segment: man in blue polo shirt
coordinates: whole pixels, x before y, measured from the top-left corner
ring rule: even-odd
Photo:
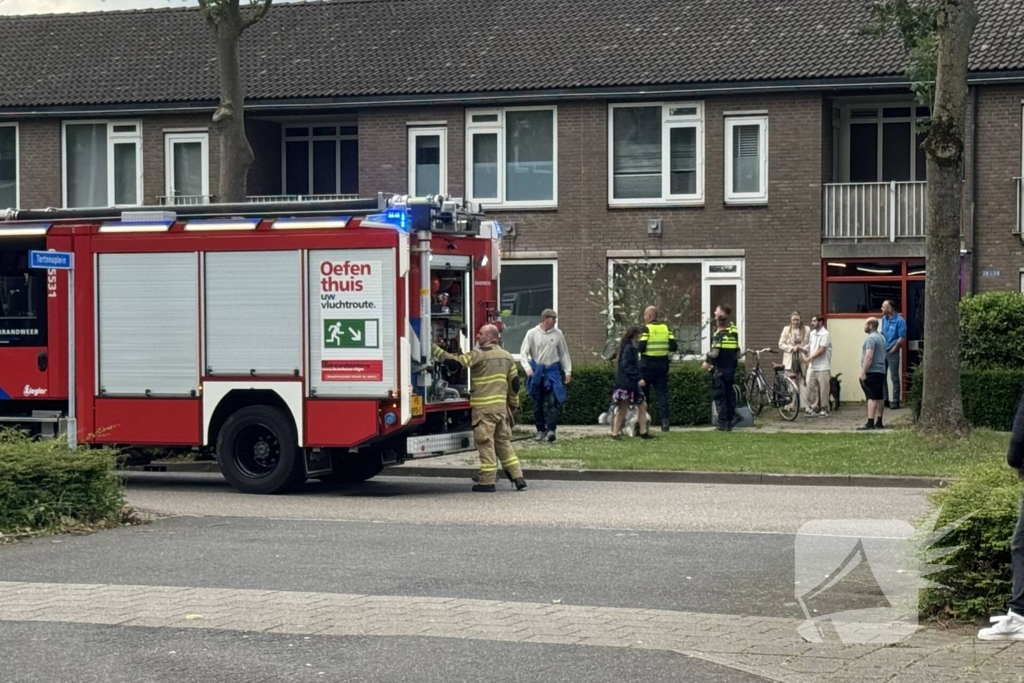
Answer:
[[[902,374],[901,351],[906,346],[907,328],[906,321],[896,310],[894,302],[887,299],[882,306],[882,331],[886,344],[886,355],[885,359],[886,371],[892,384],[890,402],[890,391],[888,382],[883,383],[885,406],[894,410],[900,408]]]

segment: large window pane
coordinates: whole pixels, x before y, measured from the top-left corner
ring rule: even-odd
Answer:
[[[506,201],[540,201],[553,199],[553,134],[553,111],[511,111],[506,114]]]
[[[911,122],[901,122],[899,123],[883,123],[883,173],[882,180],[886,182],[893,181],[909,181],[911,177]]]
[[[670,134],[671,174],[670,179],[671,186],[670,191],[671,195],[692,194],[697,194],[697,181],[696,128],[689,128],[672,128]]]
[[[17,161],[16,157],[17,151],[17,132],[14,126],[2,126],[0,130],[0,209],[15,208],[17,201]]]
[[[502,321],[505,327],[502,336],[502,346],[511,353],[517,354],[528,331],[538,323],[542,312],[548,308],[555,308],[554,293],[554,266],[550,264],[518,264],[514,262],[504,262],[500,276],[501,308]]]
[[[878,139],[878,124],[873,122],[864,124],[854,124],[850,126],[850,182],[858,183],[867,182],[874,182],[878,180],[878,151],[877,147]]]
[[[67,207],[72,208],[102,207],[107,205],[107,124],[75,124],[66,126],[66,155]]]
[[[485,134],[473,134],[472,139],[472,154],[473,194],[476,199],[498,197],[498,181],[497,177],[498,163],[498,136],[495,132]]]
[[[916,134],[916,167],[915,180],[919,181],[923,181],[927,180],[926,156],[926,152],[923,146],[927,137],[926,133],[920,132]]]
[[[894,300],[899,310],[901,302],[901,283],[897,281],[884,281],[859,283],[837,282],[828,283],[828,313],[857,313],[878,316],[883,302],[888,299]]]
[[[358,157],[358,141],[354,139],[341,140],[341,183],[340,190],[342,194],[358,194],[359,190]]]
[[[286,143],[286,161],[285,194],[300,195],[309,194],[309,141],[290,141]]]
[[[662,194],[662,131],[660,107],[625,107],[613,109],[613,198],[618,199],[660,198]]]
[[[440,164],[441,152],[439,135],[417,135],[415,139],[415,184],[414,193],[418,196],[440,194]]]
[[[732,130],[732,171],[733,193],[759,193],[761,189],[760,172],[761,168],[760,151],[760,126],[754,124],[750,125],[735,125]]]
[[[332,140],[315,140],[313,144],[313,194],[337,194],[337,167],[338,163],[336,142]]]
[[[132,141],[131,143],[118,143],[113,146],[114,170],[114,205],[131,205],[139,203],[138,190],[137,145]]]
[[[643,312],[648,305],[656,305],[678,341],[681,354],[700,353],[702,332],[701,299],[702,267],[700,263],[674,263],[618,262],[613,265],[612,289],[613,293],[615,334],[618,335],[629,326],[643,324]]]
[[[174,188],[176,196],[196,197],[203,194],[203,172],[202,143],[197,142],[177,142],[173,144],[173,156]]]

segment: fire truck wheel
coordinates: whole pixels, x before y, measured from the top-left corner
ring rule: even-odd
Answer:
[[[227,419],[219,433],[217,440],[217,459],[221,472],[233,487],[245,493],[270,494],[288,491],[302,484],[306,479],[304,462],[297,444],[297,435],[291,420],[279,409],[263,405],[253,405],[238,410]]]

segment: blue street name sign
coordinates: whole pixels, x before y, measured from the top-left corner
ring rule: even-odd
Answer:
[[[38,251],[34,250],[29,252],[29,264],[30,268],[39,269],[63,270],[72,268],[72,255],[70,252]]]

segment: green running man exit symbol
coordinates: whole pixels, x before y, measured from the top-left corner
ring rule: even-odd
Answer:
[[[353,348],[378,348],[379,344],[378,325],[380,321],[373,319],[324,319],[323,324],[323,330],[324,348],[346,349]]]

